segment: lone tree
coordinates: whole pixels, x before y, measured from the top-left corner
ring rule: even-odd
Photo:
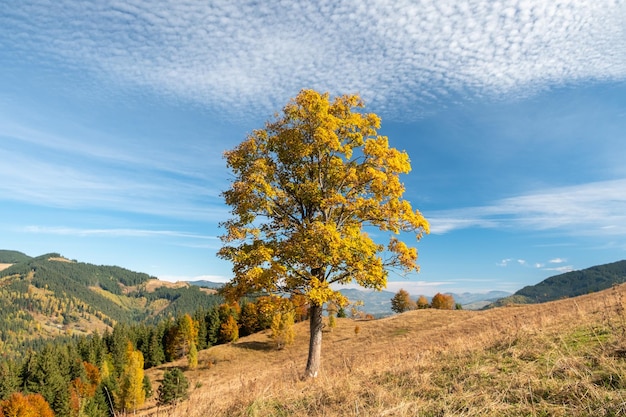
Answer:
[[[427,299],[424,295],[420,295],[417,300],[416,305],[417,309],[425,309],[430,307]]]
[[[405,289],[400,289],[394,296],[391,300],[391,310],[397,313],[402,313],[407,311],[416,309],[417,305],[414,301],[410,299],[410,295]]]
[[[305,377],[316,377],[320,368],[324,302],[333,301],[342,306],[348,301],[330,285],[354,283],[378,290],[386,287],[388,268],[398,268],[406,272],[418,270],[416,248],[408,246],[395,236],[402,232],[413,232],[418,239],[430,229],[427,220],[402,197],[405,189],[398,176],[410,172],[408,153],[389,147],[387,137],[377,135],[381,120],[376,114],[358,112],[364,105],[358,95],[344,95],[331,100],[329,95],[303,89],[264,129],[255,130],[237,147],[225,153],[227,164],[234,175],[230,188],[222,194],[234,217],[220,225],[226,229],[218,256],[233,263],[234,278],[224,287],[224,294],[233,300],[251,292],[284,293],[304,296],[310,304],[310,341]],[[366,231],[368,227],[390,234],[389,244],[385,245],[375,242]]]
[[[433,298],[431,302],[431,307],[435,309],[445,309],[450,310],[454,309],[455,305],[455,301],[452,295],[446,294],[437,293]]]

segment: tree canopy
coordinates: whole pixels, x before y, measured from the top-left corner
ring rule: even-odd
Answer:
[[[416,302],[410,299],[410,295],[405,289],[400,289],[394,296],[391,300],[391,310],[397,313],[402,313],[407,311],[416,309],[417,307]]]
[[[455,301],[452,295],[446,294],[437,293],[433,298],[431,302],[431,307],[435,309],[445,309],[450,310],[454,309],[455,305]]]
[[[322,94],[312,90],[303,90],[263,129],[255,130],[239,145],[225,154],[227,165],[234,175],[230,188],[222,194],[232,210],[233,218],[221,224],[227,232],[222,237],[224,245],[217,255],[233,263],[234,278],[224,289],[224,294],[235,299],[251,292],[303,294],[310,302],[311,342],[306,374],[312,376],[317,374],[321,344],[321,316],[323,304],[331,300],[342,306],[347,300],[330,285],[356,283],[361,286],[379,290],[386,287],[388,269],[397,268],[406,271],[417,271],[417,250],[397,238],[401,232],[413,232],[418,239],[430,229],[428,223],[421,213],[402,198],[405,188],[399,177],[411,170],[408,153],[390,147],[387,137],[379,135],[380,119],[376,114],[359,112],[364,104],[357,95],[344,95],[331,100],[328,93]],[[367,231],[371,228],[391,235],[386,245],[375,241]]]

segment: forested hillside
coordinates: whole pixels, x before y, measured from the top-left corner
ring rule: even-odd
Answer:
[[[350,320],[329,315],[325,320],[328,381],[348,377],[329,389],[329,393],[343,392],[341,400],[321,403],[307,399],[288,398],[289,393],[278,392],[272,384],[282,376],[290,387],[299,380],[293,366],[305,357],[307,326],[294,324],[308,319],[308,305],[302,297],[285,298],[256,293],[229,305],[211,290],[182,283],[170,284],[118,267],[98,266],[71,261],[55,253],[33,258],[27,257],[0,272],[0,416],[18,407],[38,415],[107,417],[165,410],[173,416],[183,415],[178,407],[169,408],[189,395],[210,399],[210,405],[194,403],[185,407],[184,415],[250,415],[248,402],[259,408],[255,415],[272,415],[272,410],[295,406],[293,415],[318,415],[329,409],[328,415],[348,415],[343,397],[370,409],[372,415],[430,415],[441,409],[441,402],[450,400],[450,385],[469,390],[466,397],[459,397],[459,404],[466,408],[465,398],[479,398],[490,391],[514,415],[521,400],[514,396],[508,399],[512,389],[524,394],[529,388],[538,393],[549,383],[551,392],[572,392],[569,397],[522,401],[526,411],[540,407],[541,415],[555,415],[551,412],[581,396],[570,384],[580,384],[580,373],[574,371],[568,381],[560,363],[552,366],[559,376],[536,382],[534,373],[526,375],[511,386],[511,358],[519,356],[520,369],[535,372],[528,364],[537,364],[537,375],[545,374],[545,363],[536,359],[545,353],[550,361],[554,354],[553,340],[573,340],[560,350],[569,352],[587,340],[601,345],[606,353],[600,361],[591,362],[585,373],[591,376],[580,391],[598,390],[590,406],[624,411],[621,403],[613,407],[623,385],[619,375],[623,375],[623,286],[603,293],[544,305],[492,310],[487,312],[420,310],[382,320],[364,320],[359,313]],[[494,361],[505,364],[504,368],[490,366],[461,374],[478,361],[448,369],[423,372],[426,366],[445,366],[465,355],[469,346],[476,346],[491,356],[506,348]],[[528,335],[542,335],[551,319],[563,323],[568,332],[547,338],[549,345],[530,346],[527,353],[509,352],[530,338],[520,334],[520,325],[527,326]],[[599,279],[619,279],[623,262],[591,268]],[[418,362],[405,369],[409,350],[415,348],[415,335],[423,339]],[[368,385],[382,401],[366,402],[371,397],[367,391],[345,392],[345,387]],[[179,393],[177,385],[168,389],[166,379],[175,374],[177,379],[191,377]],[[428,353],[452,351],[450,356],[423,362]],[[415,412],[395,413],[398,401],[412,406]],[[435,380],[406,380],[406,375],[436,375]],[[594,351],[586,351],[575,357],[593,357]],[[590,319],[572,330],[572,322]],[[249,395],[271,398],[267,404]],[[474,411],[486,408],[479,402],[472,405]],[[259,379],[264,392],[253,391]],[[462,409],[453,404],[450,416]],[[237,343],[240,336],[256,335]],[[477,374],[483,386],[475,385]],[[297,395],[310,391],[300,388]],[[205,349],[222,344],[223,348]],[[616,340],[605,338],[615,334]]]
[[[569,272],[550,277],[535,285],[524,287],[511,296],[503,298],[487,307],[495,307],[510,304],[523,304],[540,303],[587,294],[600,291],[611,287],[614,285],[626,282],[626,260],[600,265],[577,271]]]
[[[110,329],[115,323],[135,323],[146,320],[153,321],[165,316],[175,316],[193,312],[202,307],[209,307],[219,302],[219,297],[209,291],[185,284],[174,287],[169,283],[160,281],[144,273],[139,273],[115,266],[101,266],[69,260],[54,252],[33,258],[15,251],[0,251],[0,262],[7,267],[0,272],[0,350],[6,354],[12,355],[20,351],[19,346],[27,346],[39,339],[74,334],[88,334],[96,330]]]
[[[24,262],[29,261],[30,257],[22,253],[17,251],[5,250],[0,250],[0,264],[12,264],[20,262]]]
[[[188,370],[198,367],[198,351],[217,344],[229,343],[243,336],[272,327],[276,344],[289,343],[289,330],[293,323],[307,318],[307,307],[297,297],[293,299],[257,294],[241,300],[242,304],[226,304],[214,289],[202,288],[185,283],[166,283],[144,274],[113,266],[98,266],[66,259],[56,252],[33,258],[14,252],[4,251],[0,254],[5,261],[0,272],[0,416],[11,414],[16,408],[29,415],[69,417],[76,416],[102,417],[134,413],[148,398],[157,396],[164,405],[179,398],[155,392],[144,370],[161,364],[186,358]]]

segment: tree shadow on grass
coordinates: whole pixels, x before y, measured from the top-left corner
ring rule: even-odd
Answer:
[[[271,342],[251,341],[249,342],[238,342],[232,345],[235,347],[245,349],[260,351],[269,351],[274,350],[274,346]]]

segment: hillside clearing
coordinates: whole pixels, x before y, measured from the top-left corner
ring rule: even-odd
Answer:
[[[624,298],[625,285],[598,293],[539,305],[514,306],[484,311],[460,311],[418,310],[374,321],[338,320],[337,328],[324,333],[322,374],[314,381],[300,381],[307,354],[308,322],[297,324],[296,344],[282,351],[274,350],[266,332],[243,338],[234,344],[217,346],[201,352],[199,369],[185,372],[190,382],[191,398],[174,409],[157,408],[153,398],[140,415],[182,417],[211,416],[476,416],[550,415],[554,416],[623,415],[626,411],[626,325]],[[164,368],[175,366],[185,367],[186,361],[182,360],[147,372],[153,382],[155,393]]]
[[[51,257],[47,259],[50,261],[62,262],[71,263],[75,263],[75,261],[70,260],[66,258],[59,256],[55,257]]]

